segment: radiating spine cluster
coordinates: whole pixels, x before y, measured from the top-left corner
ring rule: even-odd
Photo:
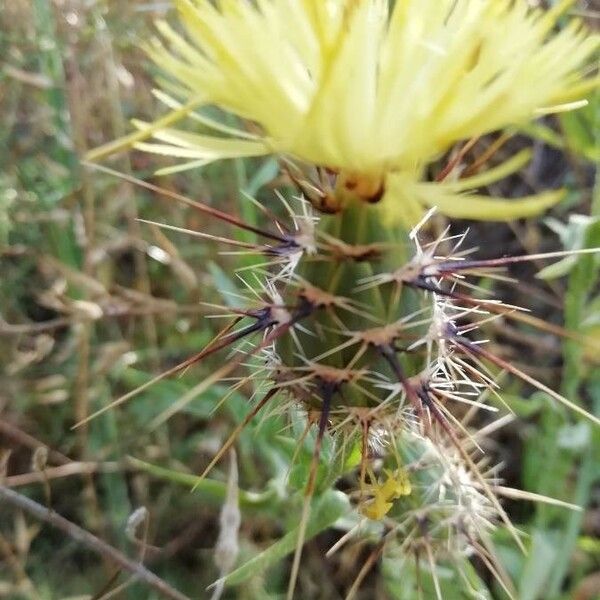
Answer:
[[[472,250],[463,249],[466,234],[453,235],[447,227],[435,238],[429,233],[433,210],[409,233],[395,238],[378,223],[380,214],[372,203],[358,200],[339,215],[318,214],[302,194],[289,201],[278,194],[284,217],[263,206],[265,226],[257,227],[198,202],[184,200],[195,209],[238,228],[253,232],[262,242],[248,243],[201,233],[201,237],[265,258],[247,275],[247,267],[239,273],[248,290],[247,306],[240,308],[213,306],[219,316],[233,318],[202,351],[140,388],[186,368],[219,351],[238,346],[231,358],[205,381],[208,387],[245,365],[251,373],[240,381],[261,381],[256,390],[267,390],[206,468],[203,478],[230,448],[243,428],[267,405],[278,413],[294,404],[306,410],[308,431],[312,425],[317,430],[295,561],[290,582],[290,598],[294,587],[311,499],[315,491],[319,455],[324,436],[330,436],[340,456],[358,446],[362,460],[355,473],[355,491],[350,494],[362,519],[382,524],[386,541],[396,540],[409,556],[427,558],[434,577],[436,560],[449,560],[461,572],[460,558],[477,553],[504,586],[509,586],[489,544],[489,532],[502,521],[521,547],[522,543],[497,497],[504,495],[533,499],[529,494],[501,486],[494,469],[490,469],[480,444],[492,430],[507,422],[505,417],[484,427],[479,411],[495,413],[503,402],[491,366],[513,373],[600,425],[598,419],[491,352],[471,334],[483,323],[500,316],[522,319],[522,310],[490,298],[479,298],[469,276],[501,278],[497,271],[511,263],[563,256],[564,252],[487,260],[472,259]],[[137,182],[157,192],[175,195],[150,184]],[[139,389],[113,402],[117,406]],[[194,235],[199,233],[154,223]]]

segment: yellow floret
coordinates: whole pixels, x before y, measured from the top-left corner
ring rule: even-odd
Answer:
[[[385,194],[381,204],[390,215],[414,224],[427,207],[434,205],[448,215],[472,218],[507,219],[539,212],[559,199],[558,193],[509,202],[464,194],[478,187],[423,184],[424,168],[457,142],[531,120],[538,115],[578,107],[579,101],[599,80],[585,78],[585,71],[599,47],[599,36],[589,34],[576,19],[556,31],[556,21],[572,2],[564,0],[548,12],[531,9],[525,0],[397,0],[391,10],[389,0],[219,0],[176,0],[185,36],[161,21],[158,27],[162,37],[148,44],[149,55],[170,79],[160,96],[174,111],[172,121],[189,115],[215,130],[213,135],[198,135],[172,130],[168,116],[155,124],[139,124],[140,131],[110,147],[111,151],[152,136],[162,143],[142,145],[142,149],[187,159],[192,167],[222,158],[280,154],[371,182],[380,182]],[[224,127],[192,111],[204,105],[214,105],[252,124],[252,132]],[[101,148],[90,156],[95,159],[107,152]]]

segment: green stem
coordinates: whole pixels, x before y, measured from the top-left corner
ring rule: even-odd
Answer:
[[[127,461],[133,468],[147,473],[153,477],[187,487],[191,490],[193,487],[199,493],[204,495],[216,504],[222,504],[225,500],[227,492],[227,483],[207,478],[201,478],[192,474],[183,473],[170,469],[151,464],[133,457],[128,457]],[[261,493],[256,493],[243,490],[239,490],[240,507],[244,508],[263,509],[272,514],[276,498],[274,490],[269,489]]]
[[[573,553],[585,514],[583,510],[581,512],[571,511],[567,522],[561,533],[560,544],[555,559],[546,591],[548,598],[554,598],[560,595],[562,585],[569,569]],[[583,508],[588,503],[596,469],[592,444],[590,443],[587,448],[580,468],[573,502]]]

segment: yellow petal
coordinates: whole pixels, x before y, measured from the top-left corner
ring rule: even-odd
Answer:
[[[456,192],[470,190],[487,186],[508,176],[517,172],[528,163],[532,155],[532,151],[528,149],[524,149],[506,161],[495,167],[489,169],[479,174],[452,182],[441,184]]]
[[[386,178],[385,189],[385,193],[379,206],[384,210],[388,218],[388,223],[391,227],[400,223],[408,230],[412,229],[421,219],[424,213],[422,203],[413,189],[417,186],[413,174],[399,173],[392,173]]]
[[[197,112],[190,112],[189,118],[200,123],[210,129],[238,138],[252,139],[253,141],[261,137],[238,128],[230,127],[218,121]],[[175,110],[181,108],[182,104],[171,96],[167,94],[162,90],[155,89],[152,94],[169,108]]]
[[[266,139],[245,140],[192,133],[186,131],[174,129],[167,128],[153,132],[153,137],[161,141],[188,148],[206,148],[216,151],[233,151],[238,152],[242,155],[254,156],[264,154],[271,151],[268,143]],[[133,120],[132,123],[142,131],[152,125],[138,120]]]
[[[360,509],[361,514],[371,520],[381,520],[389,511],[392,507],[394,503],[388,502],[383,502],[379,500],[375,499],[362,506]]]
[[[428,186],[422,184],[420,197],[424,205],[428,207],[437,207],[440,212],[448,217],[486,221],[507,221],[515,219],[536,216],[558,203],[566,195],[564,190],[551,191],[516,199],[507,199],[477,195],[458,194],[446,191],[442,188],[435,189],[435,183]]]
[[[190,100],[179,108],[169,113],[141,130],[132,133],[94,149],[86,154],[85,161],[95,161],[120,151],[130,148],[139,142],[150,137],[156,132],[184,118],[193,110],[203,103],[203,96],[195,96]]]
[[[155,175],[160,176],[165,176],[174,174],[193,169],[200,168],[209,164],[214,161],[203,159],[198,160],[186,162],[168,167],[166,167],[156,170]]]
[[[177,145],[167,144],[135,143],[135,148],[148,152],[168,156],[191,159],[212,161],[221,159],[247,157],[254,156],[261,156],[269,152],[263,147],[251,151],[244,147],[240,147],[241,142],[236,140],[222,140],[218,138],[213,138],[213,143],[208,143],[191,147],[185,147]]]
[[[564,197],[564,190],[550,191],[518,199],[509,199],[457,192],[455,187],[456,183],[422,183],[418,181],[418,173],[402,172],[387,177],[386,184],[386,193],[381,203],[381,209],[385,211],[389,219],[389,225],[393,226],[399,222],[411,227],[417,224],[427,209],[435,207],[447,217],[489,221],[499,220],[504,221],[538,215],[557,203]],[[486,174],[470,178],[471,183],[480,184],[486,179]],[[507,168],[501,165],[498,169]],[[524,155],[517,160],[523,160]],[[465,190],[464,184],[460,189]]]
[[[535,116],[537,117],[566,112],[569,112],[577,109],[582,108],[588,105],[588,101],[584,99],[567,103],[560,104],[537,109],[534,112]]]

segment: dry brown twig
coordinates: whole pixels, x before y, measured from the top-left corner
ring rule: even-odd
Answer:
[[[142,564],[132,560],[108,543],[63,517],[56,512],[0,484],[0,500],[54,527],[88,548],[132,574],[138,579],[154,589],[164,597],[174,600],[190,600],[188,596],[183,594],[148,569]]]

